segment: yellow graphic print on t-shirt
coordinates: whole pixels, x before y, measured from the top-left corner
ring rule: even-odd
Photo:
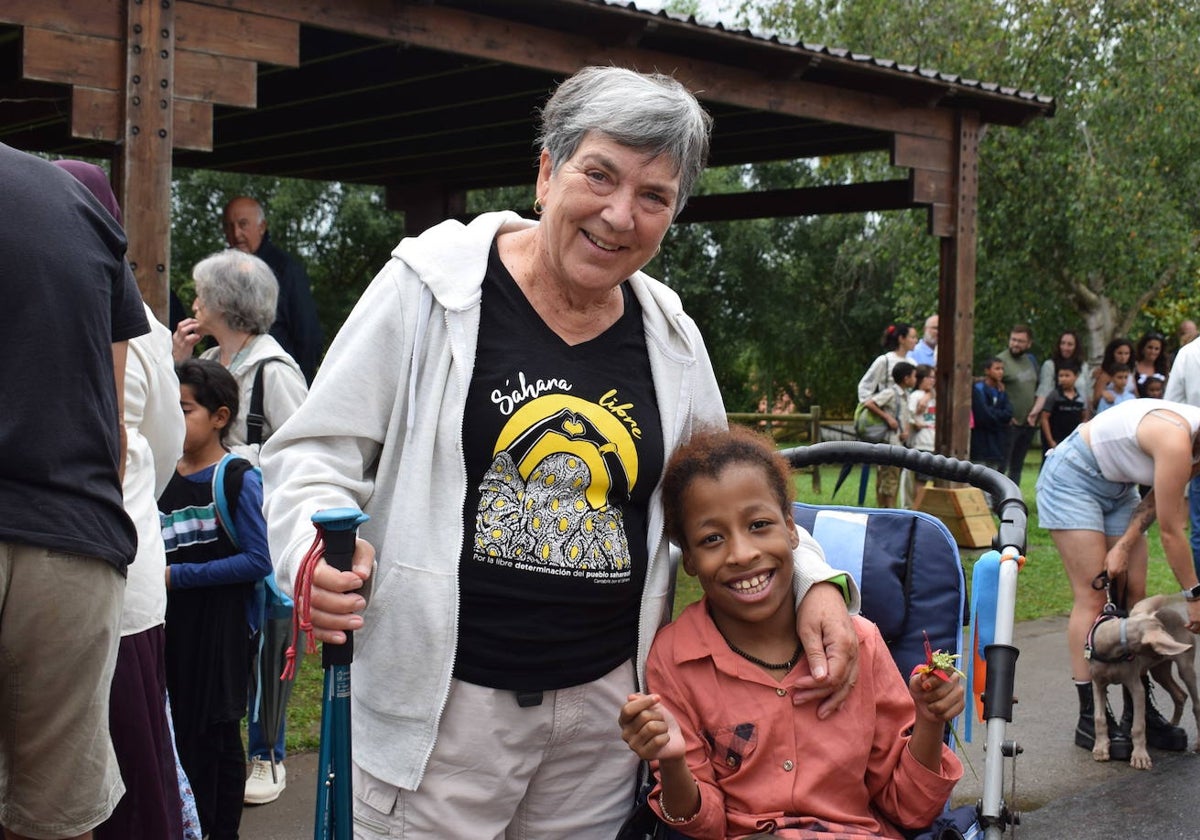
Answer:
[[[539,397],[518,409],[506,423],[497,440],[493,462],[480,487],[481,497],[476,519],[475,556],[482,561],[559,574],[564,570],[585,570],[589,578],[627,577],[631,561],[621,508],[636,483],[638,473],[637,452],[627,426],[604,407],[570,395],[554,394]]]

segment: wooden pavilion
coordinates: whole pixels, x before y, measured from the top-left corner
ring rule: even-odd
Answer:
[[[973,332],[979,140],[987,125],[1020,126],[1054,112],[1050,98],[822,46],[794,43],[602,0],[6,0],[0,4],[0,141],[18,148],[68,156],[110,159],[130,241],[129,255],[146,300],[161,315],[166,314],[173,165],[382,185],[412,230],[464,210],[467,189],[532,183],[532,117],[557,80],[590,63],[670,72],[698,94],[716,119],[711,161],[714,166],[886,150],[903,178],[839,186],[693,198],[681,221],[923,208],[940,247],[940,452],[966,457]]]

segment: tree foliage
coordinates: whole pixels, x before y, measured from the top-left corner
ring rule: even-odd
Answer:
[[[990,127],[981,143],[975,352],[981,358],[1001,348],[1011,323],[1031,323],[1044,354],[1062,329],[1076,329],[1087,335],[1094,356],[1111,337],[1155,328],[1169,332],[1200,304],[1196,178],[1200,164],[1200,143],[1194,130],[1200,106],[1200,7],[1180,0],[918,0],[900,5],[879,0],[753,0],[741,3],[736,24],[810,44],[823,43],[1056,97],[1057,115],[1020,129]],[[811,388],[815,401],[834,408],[852,402],[853,382],[878,349],[877,336],[890,320],[920,321],[937,308],[938,247],[919,212],[713,225],[705,233],[674,231],[663,254],[664,271],[718,348],[712,350],[731,403],[744,403],[755,392]],[[784,162],[737,173],[743,184],[785,187],[894,176],[876,154],[831,161]],[[722,309],[711,306],[704,276],[720,279],[721,289],[740,291],[726,303],[748,307],[760,299],[741,288],[748,283],[780,294],[757,313],[744,308],[741,322],[763,328],[732,330]],[[677,244],[691,248],[702,239],[706,248],[684,260],[673,253]],[[702,188],[719,189],[728,176],[714,175]],[[687,273],[696,262],[705,274]]]

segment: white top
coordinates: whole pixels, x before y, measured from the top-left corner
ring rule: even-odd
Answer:
[[[1200,342],[1193,341],[1181,348],[1176,354],[1166,386],[1164,398],[1169,401],[1183,403],[1200,407]]]
[[[137,530],[138,545],[135,560],[128,568],[121,634],[128,637],[164,623],[166,603],[165,570],[165,552],[156,500],[173,475],[182,452],[185,429],[180,403],[180,389],[173,362],[171,332],[145,307],[152,331],[129,341],[124,384],[124,418],[128,442],[123,491],[125,508]]]
[[[908,440],[908,447],[922,451],[934,451],[936,428],[936,394],[932,391],[927,392],[917,389],[910,393],[908,399],[909,411],[914,424],[920,423]],[[928,402],[924,410],[920,410],[920,402],[928,395]]]
[[[293,414],[304,401],[308,392],[307,383],[298,365],[270,334],[260,334],[251,339],[243,351],[233,358],[229,370],[238,384],[240,401],[238,414],[230,428],[225,443],[232,452],[245,458],[257,467],[260,459],[259,451],[261,445],[248,445],[246,420],[249,412],[255,375],[262,364],[272,362],[263,370],[263,444]],[[201,354],[201,358],[220,361],[220,347],[213,347]]]
[[[858,401],[863,404],[872,396],[886,389],[893,384],[892,373],[895,366],[901,361],[910,361],[909,356],[902,356],[895,351],[888,351],[876,358],[858,383],[857,390]]]
[[[1190,427],[1193,437],[1200,428],[1200,408],[1161,400],[1139,398],[1119,403],[1094,418],[1088,425],[1091,448],[1103,476],[1110,481],[1152,485],[1154,478],[1153,459],[1139,447],[1136,435],[1138,427],[1147,414],[1157,409],[1167,409],[1183,417]]]

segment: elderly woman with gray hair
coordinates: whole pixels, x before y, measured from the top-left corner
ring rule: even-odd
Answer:
[[[352,706],[356,837],[564,838],[613,836],[633,805],[636,757],[624,746],[616,720],[628,694],[642,684],[649,642],[668,614],[675,577],[664,529],[659,485],[665,457],[700,426],[725,424],[722,401],[703,341],[675,293],[643,273],[695,184],[707,156],[711,120],[691,94],[671,77],[593,66],[564,81],[543,109],[533,222],[510,212],[486,213],[466,225],[450,220],[400,243],[336,336],[306,403],[264,449],[269,529],[281,581],[291,581],[314,535],[309,517],[319,509],[357,505],[372,517],[362,529],[350,572],[319,563],[312,579],[312,618],[317,639],[334,644],[357,631]],[[854,602],[855,586],[827,566],[817,544],[804,534],[797,550],[798,630],[816,675],[785,687],[791,702],[821,702],[823,714],[837,709],[856,672],[857,646],[842,591]],[[731,585],[751,599],[772,585],[748,557],[730,566]]]
[[[227,438],[231,450],[258,465],[260,447],[297,409],[306,398],[307,386],[301,369],[268,332],[275,318],[278,285],[270,268],[260,258],[229,248],[212,255],[197,263],[193,270],[196,293],[193,309],[194,317],[181,320],[173,335],[173,353],[176,363],[190,357],[196,344],[205,336],[211,336],[218,345],[203,352],[201,358],[217,360],[232,373],[239,386],[240,407]],[[255,389],[261,396],[261,407],[255,412]]]

